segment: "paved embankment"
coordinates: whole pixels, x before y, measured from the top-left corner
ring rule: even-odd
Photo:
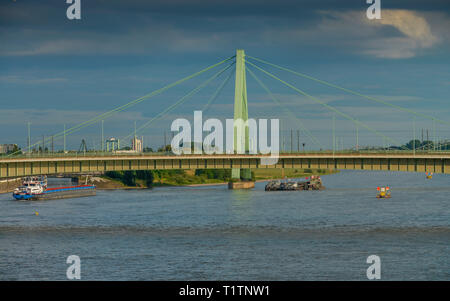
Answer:
[[[14,179],[10,179],[0,180],[0,193],[6,193],[11,192],[17,187],[21,185],[21,178],[16,178]]]

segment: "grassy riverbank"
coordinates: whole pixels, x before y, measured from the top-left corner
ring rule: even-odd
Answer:
[[[299,178],[308,177],[312,175],[323,175],[330,174],[338,172],[338,171],[323,169],[308,169],[288,168],[284,168],[284,173],[282,169],[259,169],[255,170],[255,180],[269,180],[273,179],[292,178]]]
[[[141,171],[107,172],[104,176],[92,178],[93,184],[97,185],[98,189],[134,189],[155,187],[168,186],[194,186],[220,184],[226,183],[231,180],[231,171],[226,169],[199,169],[195,170],[169,170]],[[252,176],[254,180],[258,181],[274,179],[291,178],[298,178],[307,177],[311,175],[323,175],[333,173],[337,171],[322,169],[299,169],[285,168],[284,170],[280,169],[256,169],[252,171]]]
[[[198,169],[196,170],[167,170],[145,171],[108,172],[101,176],[89,177],[89,182],[97,186],[98,189],[142,189],[154,187],[169,186],[195,186],[221,184],[225,184],[229,182],[231,178],[231,170],[223,169]],[[307,177],[311,175],[322,175],[334,173],[339,171],[320,169],[293,169],[285,168],[283,177],[283,169],[256,169],[252,171],[252,176],[255,181],[260,181],[273,179],[292,178],[300,178]],[[8,193],[13,191],[17,187],[21,185],[21,178],[0,181],[0,193]],[[85,183],[85,177],[80,175],[79,183]]]

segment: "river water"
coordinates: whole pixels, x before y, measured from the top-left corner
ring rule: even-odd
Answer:
[[[327,190],[295,192],[265,192],[263,181],[251,190],[228,190],[226,186],[182,187],[167,187],[150,190],[132,190],[98,191],[95,197],[34,202],[20,202],[12,200],[11,194],[0,194],[0,280],[65,280],[68,266],[66,262],[68,255],[78,255],[81,260],[81,280],[367,280],[366,271],[370,264],[366,263],[368,255],[378,255],[381,261],[381,280],[450,280],[450,175],[434,175],[433,180],[426,180],[424,174],[415,173],[353,171],[343,171],[337,174],[322,177]],[[389,185],[392,191],[392,199],[376,199],[376,186]]]

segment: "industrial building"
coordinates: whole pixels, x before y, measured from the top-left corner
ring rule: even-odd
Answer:
[[[140,138],[134,137],[131,142],[132,146],[132,150],[135,152],[143,152],[143,136],[141,140]]]
[[[18,148],[17,144],[0,144],[0,154],[5,154],[9,152],[11,152]]]

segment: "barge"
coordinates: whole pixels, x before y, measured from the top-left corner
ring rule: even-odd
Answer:
[[[71,186],[55,187],[47,188],[47,181],[46,177],[28,177],[24,179],[22,186],[15,189],[13,193],[13,197],[17,200],[47,200],[69,198],[73,198],[87,196],[91,196],[96,195],[96,185],[79,185]]]
[[[265,187],[265,191],[290,191],[311,190],[322,190],[326,188],[322,184],[322,179],[318,176],[312,176],[306,181],[288,181],[284,182],[278,181],[270,181]]]

